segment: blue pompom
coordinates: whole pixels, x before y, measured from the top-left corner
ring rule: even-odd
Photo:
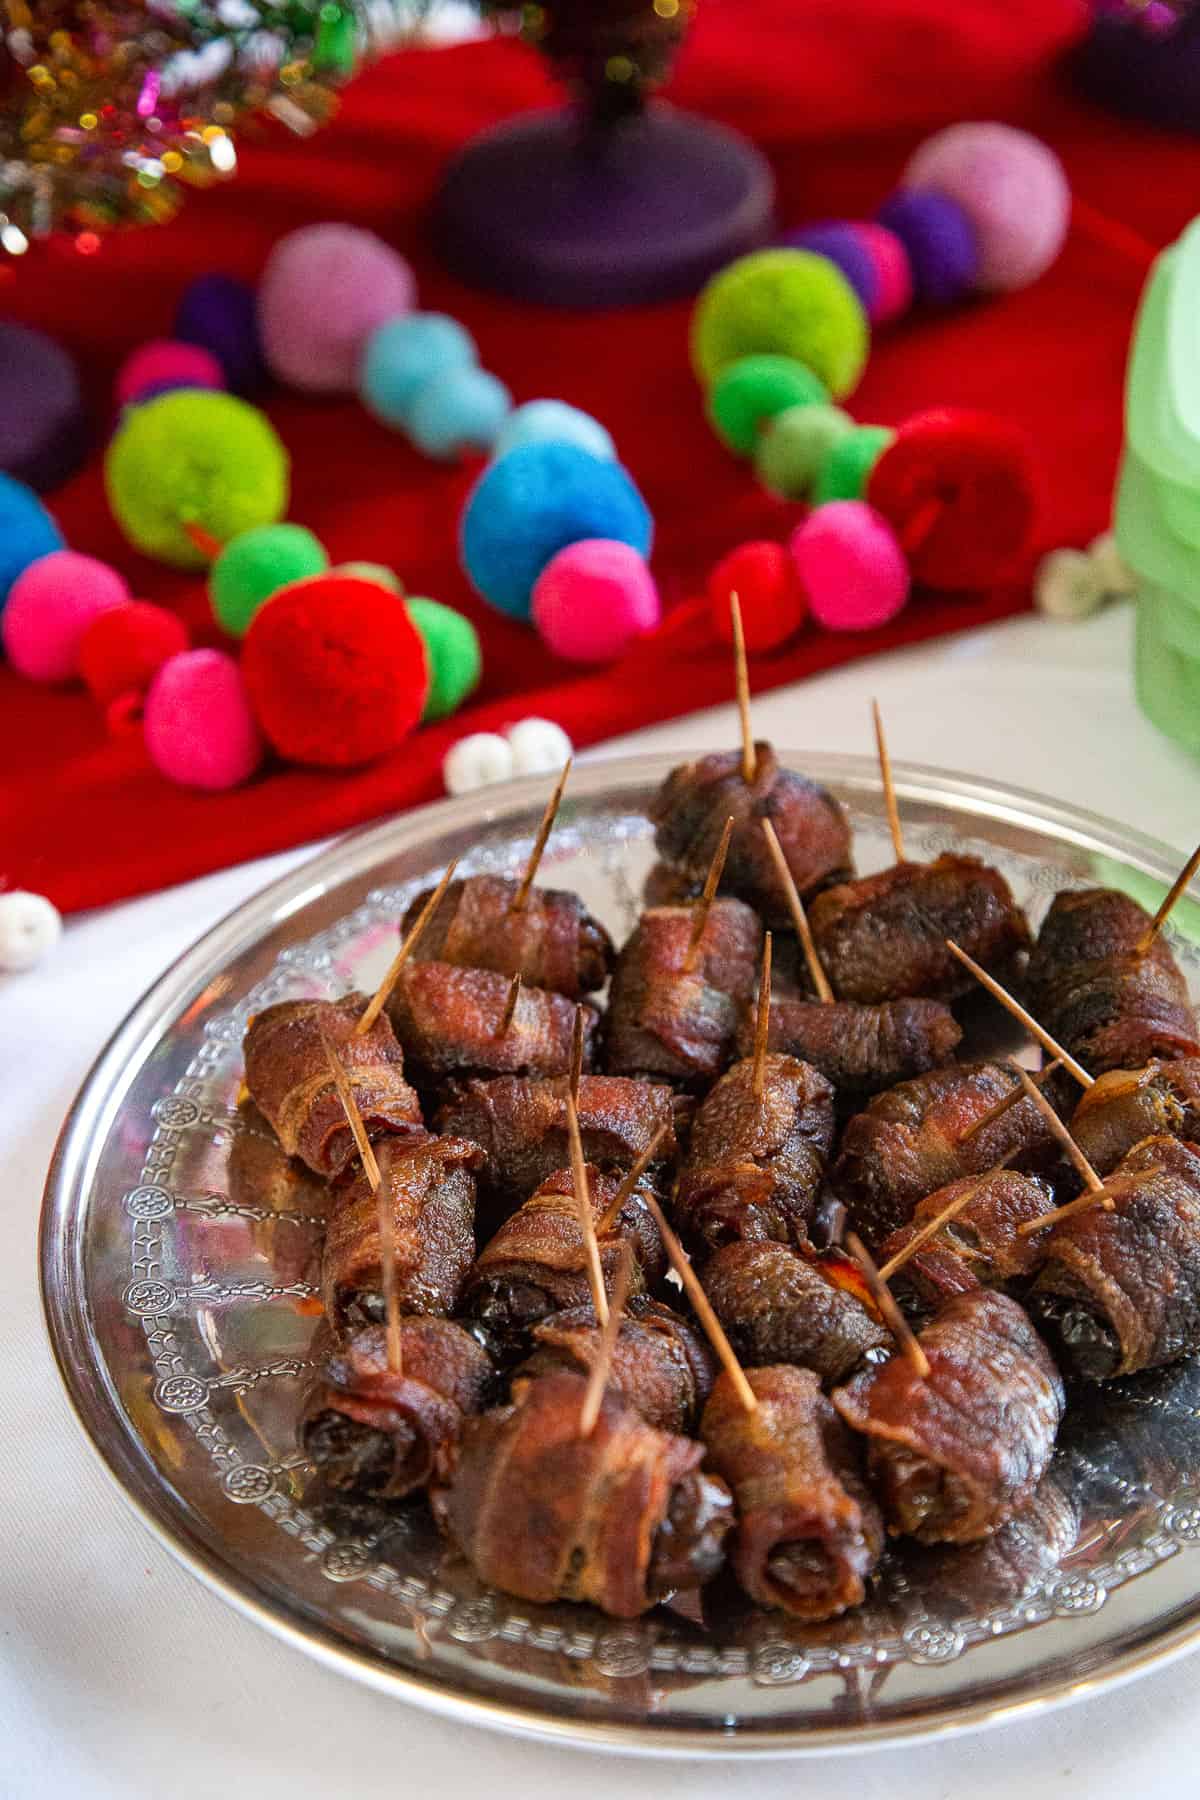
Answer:
[[[545,442],[523,445],[487,467],[469,496],[460,525],[460,551],[463,567],[480,596],[500,610],[523,620],[530,617],[533,585],[551,557],[571,543],[584,539],[600,538],[627,543],[644,556],[649,555],[654,526],[645,502],[627,471],[618,463],[602,460],[571,444]]]
[[[475,366],[452,369],[426,382],[418,391],[410,410],[408,431],[413,444],[430,457],[451,459],[467,451],[489,451],[513,403],[509,389],[495,376]]]
[[[617,453],[613,439],[605,427],[589,413],[558,400],[542,399],[523,404],[511,414],[496,440],[492,454],[498,458],[521,446],[532,443],[555,442],[571,444],[602,460],[615,461]]]
[[[935,190],[900,189],[881,208],[876,218],[899,238],[908,254],[917,299],[926,304],[944,308],[971,294],[977,285],[981,263],[979,240],[974,227],[963,208],[948,195]]]
[[[230,391],[243,395],[253,394],[266,380],[266,369],[258,328],[256,290],[248,283],[228,275],[212,273],[194,279],[185,290],[179,302],[171,335],[176,339],[197,345],[211,352],[222,365]]]
[[[417,311],[388,320],[372,332],[365,345],[359,380],[359,395],[366,409],[386,425],[405,430],[409,429],[411,410],[420,389],[432,379],[453,370],[473,367],[479,361],[476,344],[468,331],[448,315]]]
[[[6,603],[10,589],[17,578],[32,562],[66,546],[59,528],[32,490],[20,482],[0,473],[0,611]]]

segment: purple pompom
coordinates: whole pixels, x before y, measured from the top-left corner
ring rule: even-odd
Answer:
[[[880,209],[877,220],[900,239],[908,253],[917,300],[939,308],[949,306],[975,291],[980,269],[980,250],[976,232],[961,204],[938,192],[899,190]]]
[[[210,351],[222,365],[230,391],[244,395],[252,394],[266,381],[266,369],[258,328],[256,295],[250,284],[218,272],[193,279],[183,293],[175,316],[174,337]]]
[[[874,318],[879,297],[879,277],[873,258],[859,237],[853,224],[839,221],[827,221],[791,230],[782,236],[778,242],[788,247],[805,250],[824,256],[838,267],[856,293],[869,318]]]

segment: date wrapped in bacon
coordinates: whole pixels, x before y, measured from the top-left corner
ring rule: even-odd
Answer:
[[[464,1286],[461,1308],[489,1329],[507,1350],[523,1347],[531,1328],[551,1315],[591,1302],[586,1248],[576,1208],[571,1172],[560,1169],[543,1182],[535,1194],[504,1222],[477,1258]],[[599,1236],[600,1260],[607,1288],[613,1285],[622,1257],[622,1241],[628,1238],[634,1253],[633,1292],[656,1287],[666,1274],[667,1260],[661,1237],[641,1194],[649,1185],[644,1176],[610,1224],[605,1217],[620,1185],[618,1178],[588,1167],[588,1185]]]
[[[525,983],[576,999],[605,985],[615,953],[610,936],[574,892],[533,886],[521,910],[511,910],[520,883],[515,879],[485,874],[451,882],[412,952],[415,961],[439,961],[461,967],[487,969],[510,977],[520,973]],[[434,890],[432,886],[414,899],[404,918],[402,932],[408,933]]]
[[[703,1267],[704,1289],[740,1360],[746,1365],[791,1364],[812,1370],[826,1386],[842,1382],[866,1363],[884,1358],[893,1346],[892,1336],[856,1292],[834,1280],[821,1259],[802,1255],[781,1243],[761,1241],[732,1243],[717,1251]]]
[[[869,1471],[891,1530],[927,1542],[970,1542],[991,1535],[1031,1498],[1049,1463],[1065,1405],[1064,1384],[1022,1306],[1004,1294],[982,1289],[947,1299],[918,1339],[930,1367],[923,1377],[908,1357],[897,1355],[883,1367],[861,1373],[833,1394],[833,1402],[845,1422],[868,1440]]]
[[[437,1522],[467,1557],[482,1580],[527,1601],[588,1601],[614,1617],[634,1618],[674,1591],[699,1587],[717,1572],[723,1561],[723,1542],[733,1522],[732,1502],[724,1483],[700,1470],[704,1446],[683,1437],[658,1431],[614,1393],[605,1392],[595,1428],[585,1439],[580,1432],[580,1417],[587,1386],[586,1377],[562,1370],[519,1385],[512,1404],[469,1421],[430,1499]]]
[[[491,970],[459,968],[441,961],[409,964],[401,973],[387,1008],[418,1085],[430,1088],[450,1076],[515,1074],[548,1076],[565,1075],[570,1071],[576,1003],[548,990],[522,987],[507,1028],[502,1030],[512,982]],[[583,1068],[591,1070],[598,1015],[595,1007],[583,1001],[584,1029]]]
[[[378,1147],[377,1160],[393,1218],[396,1289],[402,1312],[443,1316],[455,1311],[474,1256],[475,1173],[483,1161],[482,1152],[471,1141],[427,1135],[418,1140],[387,1140]],[[340,1199],[327,1228],[322,1265],[322,1287],[326,1316],[336,1331],[384,1320],[386,1309],[383,1295],[378,1201],[363,1173]]]
[[[760,823],[770,820],[802,897],[849,873],[853,866],[850,828],[843,808],[828,790],[802,775],[781,766],[773,748],[765,742],[756,744],[755,778],[748,784],[742,774],[742,751],[712,753],[670,772],[648,810],[656,829],[656,844],[661,858],[685,876],[704,881],[729,817],[735,822],[720,886],[720,892],[740,896],[773,924],[790,924],[790,913]]]
[[[834,1091],[824,1075],[791,1057],[769,1054],[765,1060],[762,1096],[754,1094],[754,1062],[748,1058],[734,1065],[714,1086],[696,1114],[687,1155],[676,1191],[675,1214],[682,1234],[690,1243],[710,1250],[739,1239],[769,1239],[805,1243],[834,1138]]]
[[[357,1329],[327,1361],[301,1415],[300,1446],[316,1465],[326,1487],[336,1492],[381,1499],[400,1499],[424,1487],[438,1458],[457,1440],[465,1418],[483,1411],[494,1376],[488,1355],[466,1331],[449,1320],[419,1317],[401,1321],[402,1374],[389,1370],[385,1327],[369,1326]]]
[[[712,905],[690,971],[684,972],[694,919],[691,907],[659,908],[646,911],[619,954],[611,985],[605,1034],[604,1065],[609,1074],[656,1076],[690,1085],[712,1080],[727,1063],[737,1029],[739,1010],[754,991],[764,931],[757,915],[738,899],[719,899]]]
[[[987,1126],[968,1137],[964,1136],[1015,1084],[1011,1071],[992,1062],[978,1062],[946,1067],[902,1083],[877,1096],[847,1124],[829,1186],[847,1208],[854,1228],[874,1246],[909,1222],[919,1201],[963,1176],[981,1174],[1003,1162],[1028,1170],[1054,1169],[1058,1160],[1057,1146],[1034,1103],[1027,1098],[1018,1101]]]
[[[1088,1380],[1101,1380],[1162,1366],[1200,1349],[1200,1153],[1176,1138],[1161,1136],[1144,1140],[1117,1166],[1110,1190],[1114,1210],[1095,1205],[1061,1221],[1050,1235],[1030,1303],[1067,1373]]]
[[[1030,1499],[993,1536],[967,1544],[911,1545],[905,1556],[905,1572],[910,1582],[936,1597],[940,1616],[977,1620],[998,1608],[1018,1605],[1050,1578],[1077,1543],[1082,1515],[1076,1491],[1061,1478],[1057,1459]]]
[[[1071,1120],[1072,1136],[1092,1165],[1102,1176],[1110,1173],[1133,1147],[1148,1136],[1171,1135],[1192,1143],[1200,1141],[1200,1057],[1189,1057],[1172,1062],[1152,1061],[1140,1070],[1111,1070],[1100,1076],[1081,1098]]]
[[[740,1516],[729,1557],[740,1586],[760,1605],[780,1608],[797,1617],[815,1621],[831,1618],[862,1601],[866,1582],[881,1554],[884,1538],[881,1516],[861,1477],[858,1448],[835,1413],[814,1371],[782,1365],[747,1370],[747,1378],[759,1404],[752,1412],[745,1409],[727,1373],[720,1375],[703,1415],[701,1431],[708,1453],[708,1466],[731,1487]]]
[[[1047,1239],[1046,1231],[1021,1234],[1021,1228],[1051,1212],[1057,1203],[1048,1182],[1008,1169],[998,1168],[976,1177],[967,1177],[929,1195],[916,1206],[911,1223],[891,1235],[880,1248],[880,1261],[884,1264],[905,1251],[916,1236],[950,1206],[962,1200],[961,1209],[913,1253],[889,1281],[895,1298],[910,1318],[932,1311],[948,1296],[980,1287],[1001,1287],[1030,1280],[1040,1264]]]
[[[245,1084],[253,1100],[273,1128],[285,1152],[304,1161],[314,1172],[329,1180],[339,1177],[355,1157],[355,1146],[326,1056],[325,1040],[334,1047],[348,1078],[369,1138],[374,1141],[388,1134],[421,1133],[424,1128],[418,1095],[405,1079],[403,1053],[388,1020],[381,1015],[361,1037],[353,1034],[368,1001],[364,995],[353,993],[335,1001],[316,999],[284,1001],[255,1014],[244,1038]]]
[[[846,1001],[822,1002],[772,993],[768,1030],[768,1049],[798,1058],[822,1072],[841,1095],[868,1096],[949,1062],[962,1038],[962,1030],[947,1006],[939,1000],[901,998],[873,1006]],[[755,1005],[746,1004],[739,1025],[736,1048],[742,1057],[753,1054],[757,1017]]]
[[[1145,910],[1127,895],[1111,889],[1086,889],[1057,894],[1042,926],[1029,961],[1026,986],[1029,1007],[1042,1025],[1095,1076],[1116,1068],[1140,1068],[1153,1059],[1168,1061],[1200,1054],[1200,1043],[1184,979],[1161,933],[1143,955],[1136,949],[1151,921]]]
[[[841,999],[873,1004],[913,996],[949,1000],[970,992],[974,981],[949,951],[946,940],[950,937],[986,969],[1003,971],[1030,942],[1029,926],[1003,875],[974,857],[944,854],[931,863],[900,863],[873,875],[827,889],[812,902],[809,915],[814,942],[834,991]]]
[[[717,1374],[714,1356],[702,1334],[686,1319],[662,1303],[639,1294],[628,1305],[615,1342],[607,1386],[659,1430],[691,1435]],[[602,1334],[590,1304],[551,1316],[533,1329],[534,1353],[517,1371],[515,1379],[530,1378],[564,1368],[587,1375],[596,1356]]]

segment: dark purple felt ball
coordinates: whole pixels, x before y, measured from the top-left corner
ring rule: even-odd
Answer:
[[[874,316],[879,294],[879,277],[875,263],[852,223],[840,221],[825,221],[785,232],[778,242],[788,247],[805,250],[824,256],[838,267],[856,293],[869,318]]]
[[[267,378],[258,327],[255,291],[251,285],[227,274],[213,273],[196,278],[186,288],[178,306],[173,329],[174,337],[209,350],[222,364],[230,390],[243,395],[255,392]]]
[[[0,470],[40,493],[57,487],[80,467],[89,449],[89,432],[74,361],[60,345],[40,331],[9,321],[0,321]]]
[[[1200,14],[1183,12],[1178,20],[1155,30],[1141,10],[1096,18],[1089,37],[1074,54],[1075,75],[1090,98],[1120,113],[1149,121],[1156,126],[1200,132]]]
[[[894,193],[878,211],[878,222],[892,231],[902,242],[909,256],[917,301],[936,307],[948,307],[974,292],[980,271],[980,249],[975,229],[961,205],[936,190],[900,190]]]

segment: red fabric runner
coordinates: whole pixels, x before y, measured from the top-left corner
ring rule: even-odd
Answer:
[[[550,97],[537,58],[510,42],[398,55],[350,88],[337,123],[305,144],[275,132],[244,148],[237,180],[194,199],[172,225],[111,239],[90,259],[61,244],[34,252],[0,276],[0,307],[58,334],[82,359],[100,427],[108,423],[112,369],[130,346],[168,329],[178,295],[191,276],[217,267],[254,278],[276,236],[299,224],[338,215],[375,228],[417,264],[423,304],[461,316],[518,399],[558,395],[597,413],[611,428],[658,521],[654,563],[669,603],[696,591],[712,561],[746,536],[785,536],[794,510],[767,497],[709,433],[686,357],[686,304],[607,316],[539,312],[461,288],[436,266],[424,241],[424,216],[445,158],[480,126]],[[369,769],[349,775],[275,767],[246,789],[210,797],[173,787],[152,771],[138,742],[109,742],[86,695],[31,686],[0,669],[0,876],[75,910],[159,887],[437,796],[443,751],[459,735],[535,713],[559,720],[579,745],[729,697],[732,679],[725,649],[639,646],[622,666],[585,674],[553,659],[530,632],[477,604],[456,565],[455,524],[474,471],[430,464],[370,419],[353,399],[325,403],[276,391],[267,406],[295,461],[291,516],[317,530],[333,556],[391,563],[410,589],[465,608],[483,631],[486,675],[475,704]],[[1081,105],[1052,73],[1051,62],[1082,26],[1083,6],[1068,0],[706,0],[675,80],[673,98],[744,129],[768,151],[779,177],[783,220],[868,214],[885,196],[915,142],[950,117],[1000,117],[1028,125],[1056,144],[1080,196],[1158,244],[1176,235],[1197,203],[1200,154],[1194,140],[1151,135]],[[1118,445],[1123,358],[1141,276],[1119,253],[1078,232],[1053,272],[1029,292],[894,327],[882,335],[852,406],[862,419],[893,423],[926,404],[962,404],[1008,411],[1036,433],[1051,478],[1042,545],[1082,541],[1106,524]],[[1028,604],[1024,589],[950,599],[922,594],[887,630],[852,639],[809,631],[783,653],[754,660],[751,683],[762,689],[870,652],[999,617]],[[98,458],[51,501],[71,545],[121,565],[140,595],[176,604],[203,638],[214,641],[200,581],[141,560],[125,545],[106,510]]]

